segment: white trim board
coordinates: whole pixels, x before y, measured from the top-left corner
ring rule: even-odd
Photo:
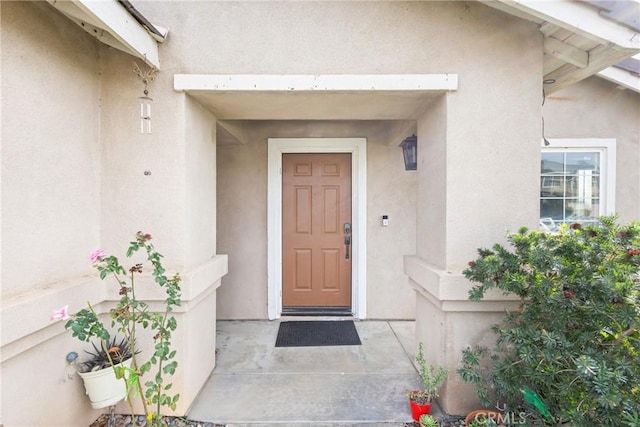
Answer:
[[[455,91],[458,87],[458,74],[390,74],[372,75],[368,74],[312,75],[273,75],[241,74],[232,75],[210,74],[175,74],[174,79],[174,90],[179,91],[273,91],[280,92],[303,91],[445,91]]]
[[[281,170],[283,153],[352,153],[352,230],[353,234],[352,255],[352,309],[355,317],[362,319],[366,318],[366,219],[367,187],[366,138],[268,138],[268,213],[268,259],[268,315],[271,320],[279,318],[282,312],[282,177]]]
[[[615,67],[609,67],[597,73],[598,76],[616,84],[620,86],[631,90],[637,93],[640,93],[640,77],[629,72]]]

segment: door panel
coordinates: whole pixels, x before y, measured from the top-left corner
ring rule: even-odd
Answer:
[[[296,214],[295,216],[296,234],[311,234],[312,208],[312,186],[298,186],[294,187],[295,195],[295,210]]]
[[[312,271],[311,267],[312,263],[311,258],[311,250],[305,249],[296,249],[295,252],[294,275],[295,279],[294,286],[296,291],[307,291],[311,290],[312,280]]]
[[[283,208],[283,307],[351,307],[351,248],[347,248],[345,237],[351,238],[350,231],[346,235],[344,224],[351,223],[351,153],[312,154],[283,154]]]

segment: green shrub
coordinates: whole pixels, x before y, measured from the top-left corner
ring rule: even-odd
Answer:
[[[464,380],[475,385],[478,398],[486,405],[498,401],[512,411],[525,408],[537,422],[555,425],[563,423],[579,426],[611,426],[636,425],[640,408],[640,222],[623,226],[617,225],[615,217],[602,217],[598,224],[583,226],[576,224],[563,228],[556,234],[522,229],[508,238],[512,251],[496,243],[492,249],[480,249],[478,258],[470,263],[463,275],[477,283],[470,292],[470,299],[480,301],[489,289],[495,288],[521,297],[521,311],[507,313],[503,321],[492,328],[498,339],[493,350],[479,347],[463,349],[463,363],[458,372]],[[551,415],[544,417],[541,410],[523,401],[523,390],[529,390],[540,398]]]

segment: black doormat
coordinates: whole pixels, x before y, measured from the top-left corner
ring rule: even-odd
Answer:
[[[281,322],[279,328],[275,346],[280,347],[326,346],[362,345],[353,321],[288,321],[286,322]]]

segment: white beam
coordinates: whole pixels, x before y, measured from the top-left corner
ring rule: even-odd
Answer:
[[[545,89],[547,93],[551,93],[564,87],[568,86],[597,73],[628,57],[627,51],[611,51],[601,45],[600,47],[591,51],[590,54],[589,65],[585,68],[573,68],[573,66],[568,64],[561,68],[544,76],[545,79],[553,79],[557,81],[553,84],[545,85]]]
[[[618,85],[631,90],[637,93],[640,93],[640,77],[636,76],[625,70],[613,67],[609,67],[599,72],[597,75]]]
[[[559,30],[559,27],[546,21],[540,26],[539,31],[544,34],[545,37],[549,37]]]
[[[608,46],[636,50],[640,50],[640,35],[626,26],[600,16],[597,9],[581,2],[566,0],[543,1],[537,0],[497,0],[507,6],[558,26],[569,30],[589,39]]]
[[[576,66],[580,68],[587,68],[589,61],[589,57],[588,53],[568,44],[551,37],[544,38],[544,52]]]
[[[114,0],[74,0],[70,2],[57,0],[48,0],[52,5],[69,15],[69,5],[63,3],[73,3],[82,14],[73,13],[75,19],[83,19],[79,16],[86,15],[86,21],[90,24],[108,31],[112,37],[122,45],[125,51],[144,60],[149,65],[159,69],[160,65],[157,42],[153,38],[126,10],[123,6]]]
[[[159,69],[160,65],[157,42],[153,38],[121,5],[114,0],[110,1],[96,0],[75,0],[81,9],[97,18],[115,38],[128,47],[147,63]]]
[[[456,91],[458,86],[458,74],[420,74],[378,75],[229,75],[203,74],[176,74],[174,78],[174,90],[179,91],[281,91],[291,92],[296,91]]]

